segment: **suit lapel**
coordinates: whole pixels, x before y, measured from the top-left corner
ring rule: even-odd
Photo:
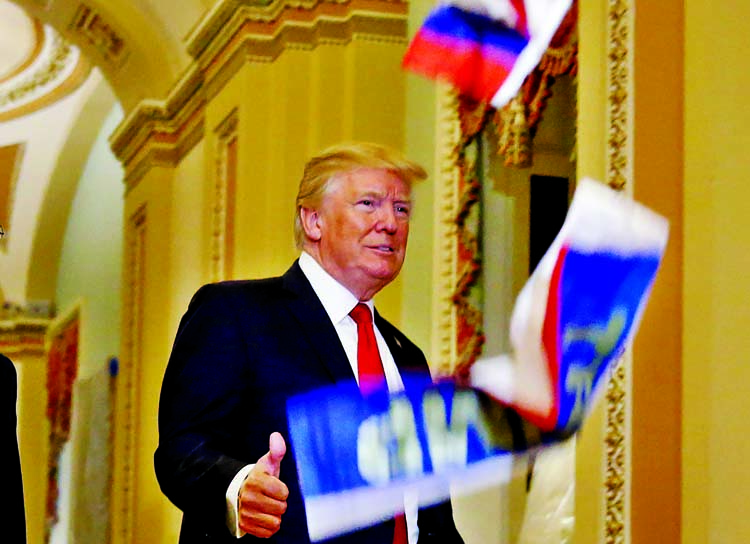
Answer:
[[[288,307],[303,334],[334,382],[354,379],[352,369],[335,329],[321,303],[301,269],[296,261],[283,276],[283,285],[285,290],[292,295],[287,300]]]

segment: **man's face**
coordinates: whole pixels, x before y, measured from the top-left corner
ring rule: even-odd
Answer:
[[[317,213],[319,238],[318,249],[319,262],[330,274],[362,300],[367,300],[395,278],[399,272],[404,260],[409,230],[409,223],[411,208],[410,187],[395,174],[386,170],[364,168],[347,173],[332,181]]]

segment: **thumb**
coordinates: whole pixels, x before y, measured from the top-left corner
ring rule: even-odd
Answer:
[[[278,479],[280,472],[280,464],[286,452],[286,445],[281,433],[275,432],[269,436],[269,452],[260,459],[256,465],[259,468]]]

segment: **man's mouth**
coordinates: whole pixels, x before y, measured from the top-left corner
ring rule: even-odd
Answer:
[[[371,249],[373,249],[382,252],[389,253],[393,253],[396,251],[395,250],[392,246],[388,245],[375,245],[373,246],[367,246]]]

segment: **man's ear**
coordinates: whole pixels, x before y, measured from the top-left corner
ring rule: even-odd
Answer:
[[[300,217],[302,226],[308,239],[316,242],[320,240],[322,235],[320,216],[317,210],[310,208],[300,207]]]

